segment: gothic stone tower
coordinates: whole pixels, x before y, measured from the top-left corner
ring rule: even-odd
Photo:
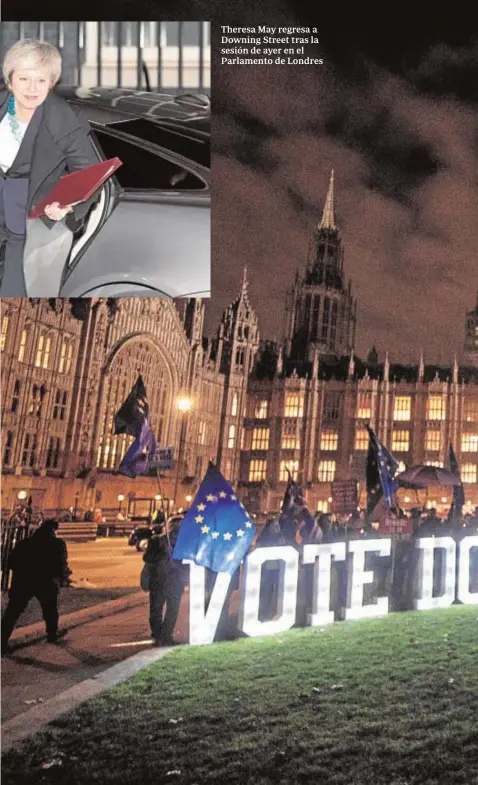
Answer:
[[[218,330],[216,358],[219,370],[225,375],[225,381],[218,453],[218,463],[226,478],[235,484],[239,471],[239,460],[248,383],[259,345],[259,336],[258,319],[249,302],[247,272],[245,268],[239,296],[228,307],[224,313]]]
[[[321,355],[340,356],[351,354],[354,347],[356,323],[356,301],[352,298],[351,282],[346,286],[344,278],[342,241],[335,220],[334,191],[334,172],[332,171],[322,218],[315,231],[311,240],[307,267],[302,280],[297,272],[293,293],[293,301],[288,334],[289,349],[293,359],[311,359],[316,349]]]

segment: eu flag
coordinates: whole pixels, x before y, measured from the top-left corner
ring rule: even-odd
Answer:
[[[147,470],[149,454],[156,452],[156,441],[151,427],[147,420],[144,420],[139,434],[129,448],[121,462],[119,468],[119,472],[131,478],[135,478],[139,474],[144,474]]]
[[[301,486],[293,480],[290,472],[288,469],[289,479],[285,492],[279,522],[281,531],[287,543],[295,542],[296,533],[299,524],[303,522],[310,528],[313,526],[313,518],[305,502]]]
[[[398,482],[395,478],[398,473],[399,467],[399,463],[377,437],[377,436],[367,423],[366,427],[369,435],[369,447],[367,459],[366,473],[367,495],[367,514],[371,514],[382,497],[383,496],[389,509],[393,507],[393,497],[399,486]]]
[[[124,433],[133,436],[138,437],[141,431],[144,421],[149,419],[149,405],[147,401],[146,388],[140,374],[137,380],[130,392],[126,400],[116,414],[114,419],[115,429],[115,435]]]
[[[234,573],[247,553],[255,535],[255,526],[236,494],[217,468],[211,463],[194,500],[182,522],[173,552],[173,559],[179,560],[188,559],[215,572]]]

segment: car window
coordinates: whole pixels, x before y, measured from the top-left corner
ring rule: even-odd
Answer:
[[[100,129],[95,129],[95,136],[106,158],[119,157],[123,164],[115,174],[121,186],[126,189],[147,190],[168,190],[177,191],[205,189],[206,185],[201,179],[182,167],[170,162],[157,153],[153,153],[129,141],[117,138]]]
[[[160,124],[143,119],[121,120],[110,124],[110,126],[120,131],[159,145],[164,148],[206,167],[210,168],[210,142],[208,134],[199,134],[173,123],[164,121]]]

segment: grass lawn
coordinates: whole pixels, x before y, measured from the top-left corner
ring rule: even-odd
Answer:
[[[336,785],[472,785],[478,782],[478,607],[455,606],[447,610],[391,614],[383,619],[339,623],[320,629],[297,629],[272,637],[239,640],[202,647],[182,647],[124,684],[84,704],[78,711],[61,717],[46,730],[3,757],[2,785],[22,783],[103,784],[176,783],[199,784],[332,783]]]
[[[59,611],[61,616],[89,607],[139,591],[135,587],[95,589],[90,589],[67,587],[63,587],[60,592],[59,605]],[[28,606],[17,622],[16,628],[21,627],[42,621],[43,617],[39,603],[36,599],[32,599]],[[2,593],[2,612],[6,608],[8,601],[8,596]]]

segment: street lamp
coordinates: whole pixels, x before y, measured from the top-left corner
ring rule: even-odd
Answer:
[[[184,414],[185,413],[189,412],[192,407],[192,401],[190,398],[186,397],[182,397],[178,399],[177,405],[180,412]]]
[[[117,498],[119,503],[119,512],[121,512],[122,508],[122,504],[125,498],[123,494],[119,494]]]
[[[22,501],[26,499],[27,497],[27,492],[23,490],[20,490],[18,494],[18,500]]]
[[[177,406],[180,413],[180,434],[178,454],[174,494],[174,500],[177,500],[178,496],[179,477],[180,475],[183,452],[184,448],[185,430],[185,419],[192,407],[192,402],[191,398],[182,395],[177,402]]]
[[[187,495],[185,498],[185,500],[187,504],[188,507],[188,509],[192,500],[192,496],[191,495]]]

